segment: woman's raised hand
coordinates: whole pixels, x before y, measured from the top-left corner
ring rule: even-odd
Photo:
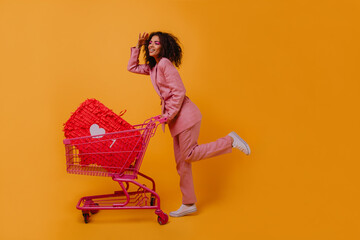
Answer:
[[[148,39],[149,34],[145,32],[141,35],[141,33],[139,33],[139,37],[138,41],[137,48],[141,48],[141,46],[145,44],[147,39]]]

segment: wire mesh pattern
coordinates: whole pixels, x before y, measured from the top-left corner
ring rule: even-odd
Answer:
[[[94,197],[90,200],[85,198],[80,201],[79,206],[85,209],[88,207],[90,210],[94,206],[100,206],[104,209],[109,208],[111,209],[115,207],[120,207],[126,203],[127,207],[131,206],[138,207],[143,207],[151,205],[151,193],[140,187],[135,191],[129,193],[129,202],[123,191],[117,191],[113,194],[106,195]]]

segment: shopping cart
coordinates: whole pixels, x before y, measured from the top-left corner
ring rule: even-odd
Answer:
[[[85,223],[88,223],[91,214],[95,214],[100,210],[129,209],[155,209],[155,213],[158,217],[158,223],[161,225],[168,223],[168,215],[160,209],[160,197],[155,191],[155,183],[153,179],[139,171],[147,147],[150,139],[155,133],[158,125],[166,121],[162,116],[157,116],[146,120],[143,124],[135,125],[134,129],[123,131],[69,139],[64,139],[66,154],[67,173],[110,177],[120,185],[122,191],[116,191],[112,194],[99,195],[82,197],[77,204],[77,209],[81,210]],[[140,176],[153,186],[149,187],[136,181]],[[90,163],[87,159],[91,159]]]

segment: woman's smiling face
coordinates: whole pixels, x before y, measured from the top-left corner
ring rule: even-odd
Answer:
[[[154,57],[157,62],[158,62],[159,59],[158,58],[159,55],[161,50],[160,38],[156,35],[154,35],[149,42],[148,48],[149,52],[149,56]]]

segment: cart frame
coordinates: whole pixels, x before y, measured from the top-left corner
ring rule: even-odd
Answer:
[[[62,140],[64,141],[66,151],[67,173],[97,176],[103,176],[110,177],[120,185],[122,191],[116,191],[112,194],[107,194],[82,197],[77,204],[76,208],[82,211],[85,223],[89,223],[90,216],[97,213],[101,210],[141,209],[155,209],[155,213],[158,217],[157,220],[160,225],[168,223],[168,215],[161,210],[160,205],[160,197],[155,190],[155,181],[150,177],[144,174],[139,171],[142,162],[150,139],[155,133],[158,126],[167,120],[159,115],[145,120],[143,124],[133,125],[134,129],[123,131],[103,134],[94,136],[89,136]],[[135,133],[136,131],[142,135],[133,135],[139,139],[138,144],[141,144],[141,149],[137,150],[133,147],[131,154],[136,154],[135,160],[127,169],[122,166],[116,166],[116,172],[108,171],[102,166],[82,166],[78,160],[82,157],[77,148],[77,144],[81,141],[92,138],[96,138],[100,139],[104,136],[107,136],[124,138],[123,134]],[[148,187],[138,181],[139,176],[151,183],[151,187]],[[137,190],[130,190],[130,186],[137,187]],[[92,144],[92,141],[87,144]]]

